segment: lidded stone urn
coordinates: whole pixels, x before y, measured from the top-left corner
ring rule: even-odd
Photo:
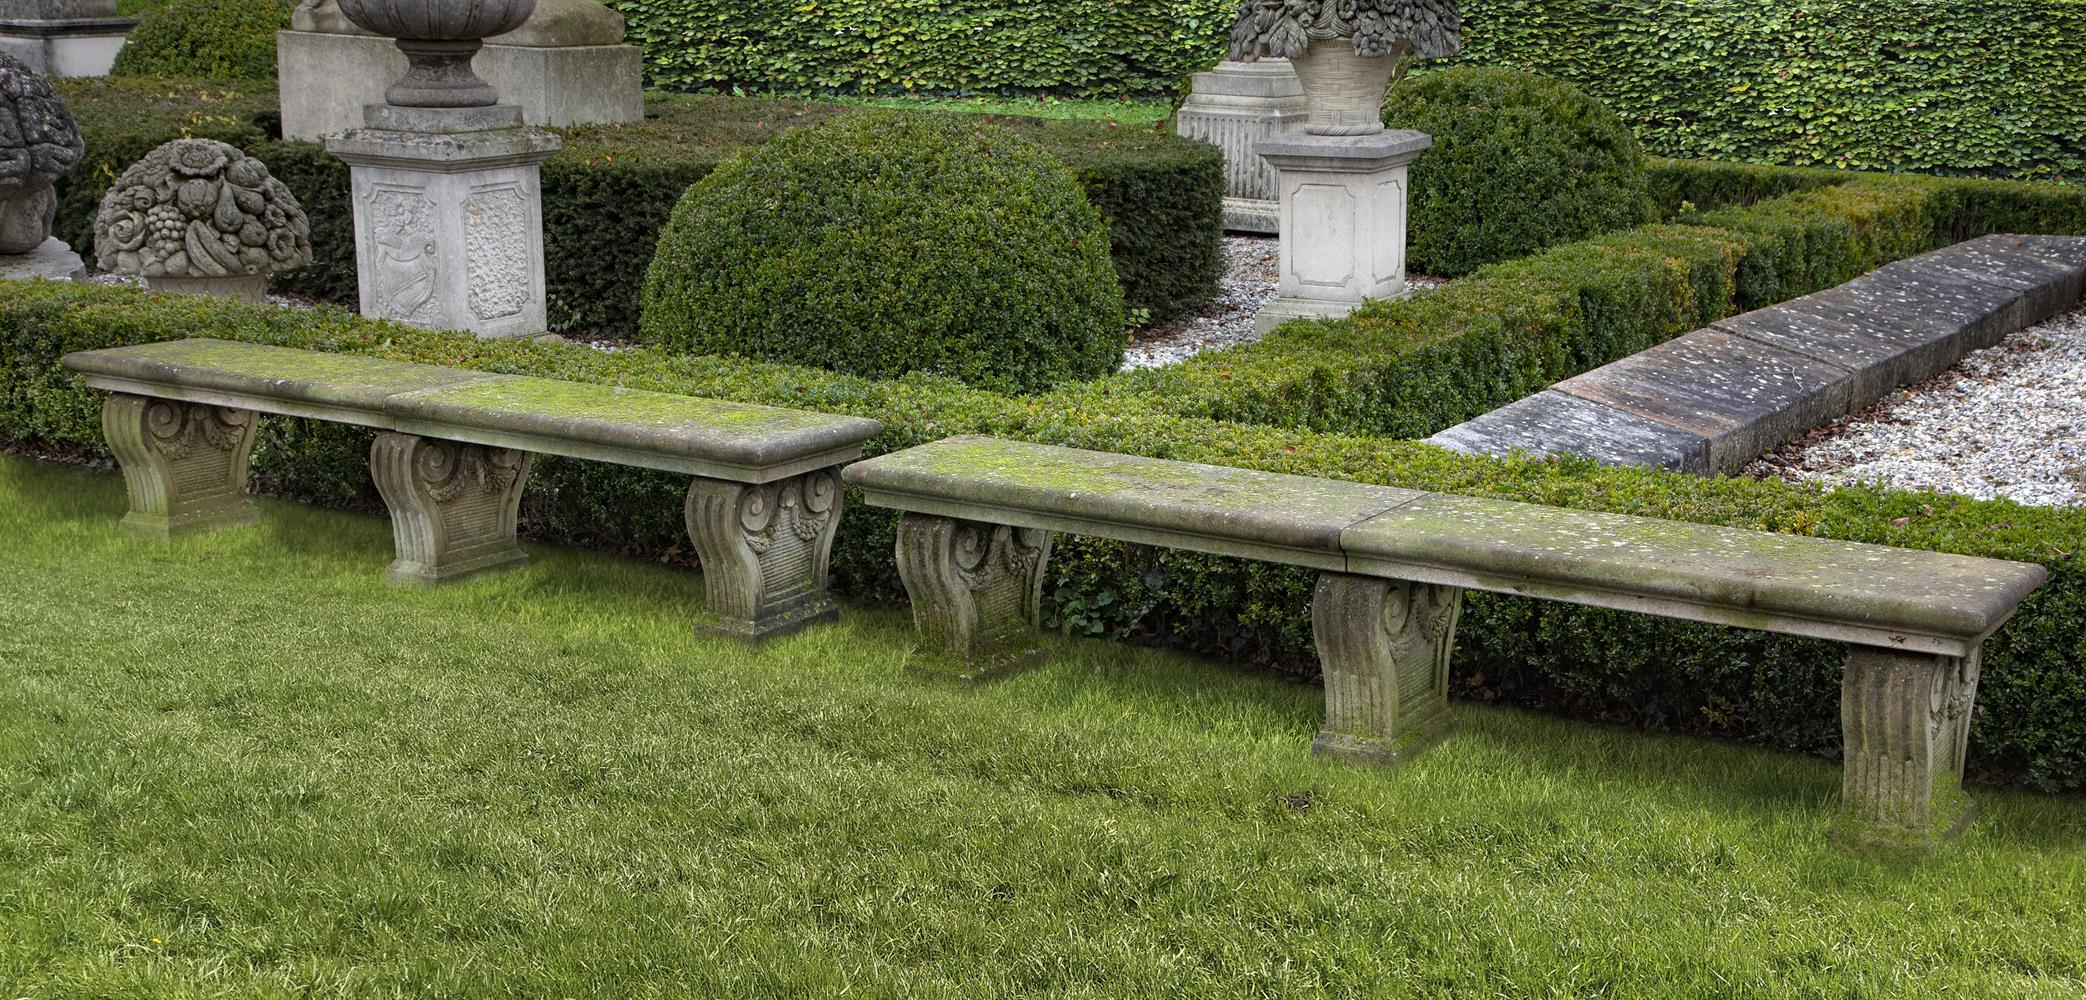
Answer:
[[[498,103],[497,91],[472,71],[471,64],[486,38],[514,31],[531,17],[537,0],[338,0],[339,9],[352,23],[378,35],[391,37],[410,62],[408,72],[386,90],[388,104],[408,108],[488,108]]]
[[[1385,92],[1400,60],[1405,57],[1437,58],[1460,52],[1461,23],[1457,0],[1244,0],[1232,34],[1231,59],[1246,63],[1268,56],[1290,59],[1306,93],[1309,109],[1305,133],[1330,136],[1372,135],[1385,131],[1380,115]]]

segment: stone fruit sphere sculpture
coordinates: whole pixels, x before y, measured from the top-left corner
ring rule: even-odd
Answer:
[[[96,253],[103,270],[155,278],[219,278],[257,276],[304,267],[311,261],[309,220],[288,188],[272,176],[263,162],[226,143],[206,139],[182,139],[162,145],[126,171],[103,198],[96,224]]]
[[[58,203],[52,182],[76,167],[86,150],[73,116],[45,80],[12,57],[0,53],[0,254],[24,254],[34,250],[50,237]]]

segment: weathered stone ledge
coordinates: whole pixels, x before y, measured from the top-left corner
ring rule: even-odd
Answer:
[[[2086,292],[2086,237],[1989,236],[1886,266],[1843,286],[1728,319],[1565,382],[1431,437],[1429,442],[1469,454],[1583,455],[1607,464],[1658,467],[1704,475],[1735,472],[1764,453],[1842,415],[1860,410],[1902,385],[1918,383],[1949,369],[1965,356],[2075,306]]]

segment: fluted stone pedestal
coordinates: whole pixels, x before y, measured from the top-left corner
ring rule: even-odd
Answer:
[[[1256,328],[1264,333],[1296,317],[1329,318],[1347,315],[1365,299],[1404,297],[1408,166],[1433,145],[1431,135],[1401,130],[1363,136],[1322,136],[1294,132],[1261,142],[1259,152],[1277,173],[1280,205],[1281,271],[1278,299],[1256,315]]]
[[[456,112],[374,106],[368,110],[371,123],[390,127],[358,129],[326,137],[327,149],[350,165],[362,315],[396,320],[423,327],[471,331],[484,338],[534,337],[547,331],[540,167],[562,144],[552,132],[518,126],[519,110],[501,105],[516,126],[452,132],[437,132],[445,118],[482,125],[489,109],[460,109]]]
[[[89,77],[106,75],[138,19],[117,16],[117,0],[0,0],[0,52],[14,57],[36,72],[47,77]]]
[[[537,11],[522,29],[489,39],[472,64],[477,74],[497,89],[503,101],[520,106],[526,124],[555,127],[640,121],[643,117],[642,51],[624,43],[624,17],[593,0],[539,0]],[[292,30],[278,33],[279,92],[285,138],[311,140],[363,125],[363,107],[384,102],[386,85],[406,72],[408,62],[390,39],[371,35],[344,19],[333,0],[308,0],[292,16]]]
[[[1304,92],[1288,60],[1264,59],[1250,63],[1230,61],[1220,62],[1212,71],[1195,74],[1192,92],[1178,113],[1175,128],[1178,135],[1211,143],[1223,150],[1226,163],[1225,226],[1227,230],[1261,234],[1278,233],[1280,222],[1275,170],[1260,156],[1257,146],[1264,140],[1300,128],[1308,114]]]

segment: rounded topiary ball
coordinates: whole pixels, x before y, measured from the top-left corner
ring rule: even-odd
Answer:
[[[1405,80],[1393,88],[1384,115],[1389,127],[1432,133],[1436,144],[1411,167],[1409,266],[1414,272],[1456,277],[1490,263],[1520,257],[1554,245],[1653,221],[1657,216],[1639,143],[1623,121],[1598,101],[1560,81],[1527,72],[1495,68],[1457,68]]]
[[[163,76],[271,80],[276,78],[277,32],[289,28],[288,7],[280,0],[173,0],[164,6],[147,12],[117,55],[111,76]]]
[[[1111,260],[1107,226],[1067,167],[1036,146],[981,118],[959,114],[860,113],[822,126],[797,129],[733,158],[687,192],[662,233],[644,288],[641,340],[690,353],[736,354],[873,377],[928,371],[998,391],[1027,392],[1108,373],[1120,367],[1125,340],[1123,298]]]

